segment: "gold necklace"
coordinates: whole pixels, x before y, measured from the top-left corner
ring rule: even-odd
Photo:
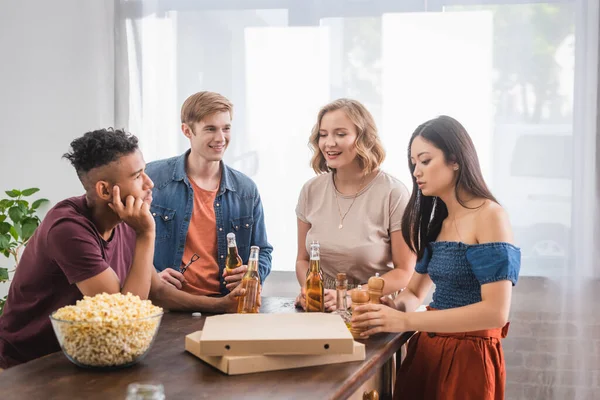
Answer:
[[[356,199],[359,192],[361,191],[366,175],[364,175],[359,186],[359,188],[355,194],[353,199],[349,207],[343,215],[342,214],[337,194],[337,188],[335,184],[335,176],[333,176],[334,191],[334,195],[335,197],[339,215],[340,217],[340,223],[338,227],[341,230],[343,227],[343,222],[346,216],[352,207]]]

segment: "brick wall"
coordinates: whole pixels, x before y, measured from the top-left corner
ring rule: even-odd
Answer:
[[[506,399],[513,400],[557,400],[570,399],[585,400],[600,399],[600,281],[577,282],[572,278],[553,279],[534,277],[522,277],[514,290],[511,315],[511,324],[508,337],[503,341],[507,370]]]

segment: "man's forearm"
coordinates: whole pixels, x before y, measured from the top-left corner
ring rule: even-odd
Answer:
[[[272,265],[271,264],[271,257],[270,252],[269,252],[267,257],[262,257],[259,261],[259,274],[261,279],[261,283],[264,283],[266,277],[270,274]]]
[[[121,291],[124,295],[129,292],[140,297],[142,299],[148,299],[150,291],[152,276],[154,272],[153,261],[155,241],[155,232],[149,232],[137,236],[133,260],[129,273],[122,287]]]
[[[250,241],[250,245],[255,245],[260,247],[259,264],[259,273],[262,284],[271,271],[271,264],[273,247],[269,243],[267,239],[266,228],[262,203],[260,199],[260,195],[257,195],[255,204],[254,205],[254,210],[253,215],[255,223],[255,229],[253,229]]]
[[[154,273],[152,277],[152,287],[150,291],[150,298],[153,303],[164,308],[176,311],[197,311],[215,313],[223,313],[227,311],[221,298],[190,294],[177,289],[161,280],[158,274]]]

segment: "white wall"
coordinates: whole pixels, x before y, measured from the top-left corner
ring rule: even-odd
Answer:
[[[0,197],[4,197],[4,191],[14,188],[40,187],[39,196],[48,198],[52,205],[65,198],[82,193],[82,188],[69,162],[60,158],[69,148],[70,141],[89,130],[110,126],[114,123],[114,37],[113,33],[114,2],[106,0],[8,0],[0,2]],[[0,266],[9,266],[8,260],[0,255]],[[4,296],[8,286],[4,285],[0,287],[0,296]]]

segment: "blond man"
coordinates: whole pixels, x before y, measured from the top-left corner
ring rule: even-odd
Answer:
[[[181,130],[190,143],[190,149],[180,156],[148,163],[146,172],[154,182],[152,211],[156,224],[156,246],[154,264],[162,279],[179,289],[195,295],[212,296],[226,295],[239,284],[248,266],[243,265],[228,274],[225,270],[227,247],[226,235],[231,232],[235,233],[239,253],[244,263],[249,258],[250,246],[260,246],[259,273],[262,283],[270,272],[272,247],[267,240],[262,202],[255,183],[247,176],[225,165],[223,158],[231,139],[233,105],[228,99],[218,93],[203,91],[192,95],[183,103],[181,111]]]

